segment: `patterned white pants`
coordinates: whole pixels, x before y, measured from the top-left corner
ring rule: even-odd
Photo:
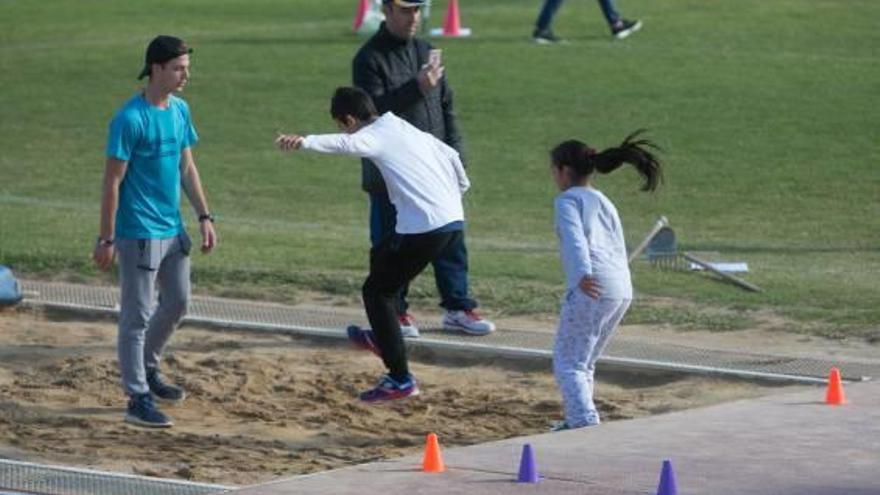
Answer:
[[[601,422],[593,400],[594,374],[596,362],[619,324],[631,303],[631,299],[592,299],[577,288],[568,290],[562,303],[555,344],[553,362],[554,374],[562,395],[565,414],[565,422],[569,428],[597,425]]]

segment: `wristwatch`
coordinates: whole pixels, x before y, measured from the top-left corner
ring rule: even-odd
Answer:
[[[213,223],[215,219],[214,218],[210,213],[206,213],[198,216],[198,220],[200,223],[205,221],[209,221]]]
[[[115,243],[113,239],[104,239],[99,236],[97,239],[97,244],[101,245],[102,246],[111,246]]]

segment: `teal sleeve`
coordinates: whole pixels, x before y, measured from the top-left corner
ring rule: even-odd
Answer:
[[[138,128],[135,122],[128,118],[123,112],[116,115],[110,124],[108,140],[106,150],[106,156],[109,158],[115,158],[126,162],[130,161],[133,150],[137,141],[138,132]]]
[[[185,127],[183,140],[181,149],[189,148],[198,143],[199,138],[191,118],[189,108],[187,104],[183,102],[183,113],[185,121]]]

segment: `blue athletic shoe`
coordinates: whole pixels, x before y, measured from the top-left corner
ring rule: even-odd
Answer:
[[[357,325],[350,325],[347,330],[348,339],[358,348],[372,352],[381,358],[381,353],[372,330],[359,328]]]
[[[407,398],[419,395],[419,388],[414,378],[410,374],[404,382],[399,382],[387,375],[383,375],[376,387],[360,394],[359,399],[363,402],[372,404]]]
[[[131,395],[130,397],[124,421],[134,425],[152,428],[167,428],[172,426],[173,422],[157,408],[150,393]]]
[[[146,380],[150,390],[158,401],[168,403],[178,403],[182,401],[186,398],[186,393],[182,388],[169,384],[165,383],[162,379],[158,369],[148,367],[146,370]]]

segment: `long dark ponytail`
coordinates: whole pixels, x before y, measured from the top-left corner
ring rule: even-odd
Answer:
[[[599,152],[578,140],[570,140],[562,142],[551,151],[551,157],[553,165],[558,168],[566,166],[570,168],[577,178],[582,178],[597,172],[605,174],[610,173],[626,163],[633,165],[645,181],[641,189],[645,191],[654,191],[662,181],[662,174],[661,165],[654,152],[661,149],[652,142],[638,137],[645,131],[640,129],[626,137],[620,145],[603,150]]]

